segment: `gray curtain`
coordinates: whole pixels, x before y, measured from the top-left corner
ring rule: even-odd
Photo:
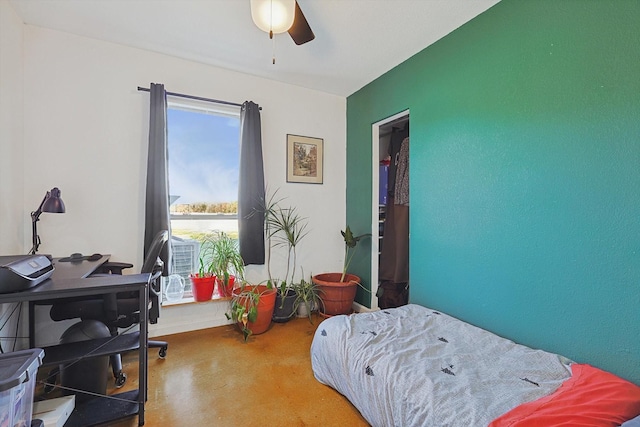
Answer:
[[[144,257],[146,258],[148,251],[155,236],[162,230],[170,230],[168,187],[167,105],[166,96],[164,85],[151,83],[150,88],[150,111],[146,193],[145,216]],[[170,244],[165,244],[160,256],[164,264],[163,275],[168,275],[170,267]]]
[[[265,260],[264,227],[264,215],[265,193],[261,133],[261,123],[259,106],[251,101],[247,101],[242,104],[240,119],[240,159],[238,207],[239,242],[240,252],[246,265],[253,264],[264,264]]]

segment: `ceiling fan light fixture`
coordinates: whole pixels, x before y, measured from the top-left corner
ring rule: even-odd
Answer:
[[[270,34],[277,34],[285,32],[289,30],[293,24],[295,13],[295,0],[251,0],[251,12],[252,18],[257,27]]]

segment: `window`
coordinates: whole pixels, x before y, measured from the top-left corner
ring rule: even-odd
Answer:
[[[237,239],[238,232],[237,207],[239,168],[239,148],[240,110],[236,107],[228,107],[210,103],[170,98],[167,109],[169,182],[172,256],[171,274],[181,276],[184,280],[186,297],[191,297],[191,284],[188,277],[190,273],[197,272],[199,265],[200,243],[206,236],[220,230]]]

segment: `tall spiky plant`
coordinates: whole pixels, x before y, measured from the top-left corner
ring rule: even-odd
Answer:
[[[307,218],[301,216],[295,207],[282,207],[283,198],[277,198],[277,189],[266,201],[264,206],[265,224],[265,232],[267,240],[267,271],[270,281],[274,283],[279,292],[282,297],[286,296],[287,291],[293,284],[296,276],[297,266],[297,249],[298,245],[308,232],[308,228]],[[279,281],[273,278],[271,271],[271,248],[282,247],[286,249],[287,255],[286,271],[284,276],[284,280]]]
[[[279,206],[270,212],[266,219],[270,232],[267,239],[272,242],[274,247],[284,247],[287,251],[287,266],[285,276],[286,281],[293,284],[296,271],[297,263],[297,247],[301,240],[307,233],[307,225],[306,218],[301,217],[297,212],[295,207],[283,208]],[[291,274],[290,280],[289,273]]]

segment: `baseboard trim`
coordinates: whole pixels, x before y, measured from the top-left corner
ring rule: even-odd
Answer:
[[[378,308],[369,308],[359,303],[354,301],[354,302],[352,305],[352,306],[355,311],[359,313],[362,312],[370,312],[377,311],[380,309]]]

